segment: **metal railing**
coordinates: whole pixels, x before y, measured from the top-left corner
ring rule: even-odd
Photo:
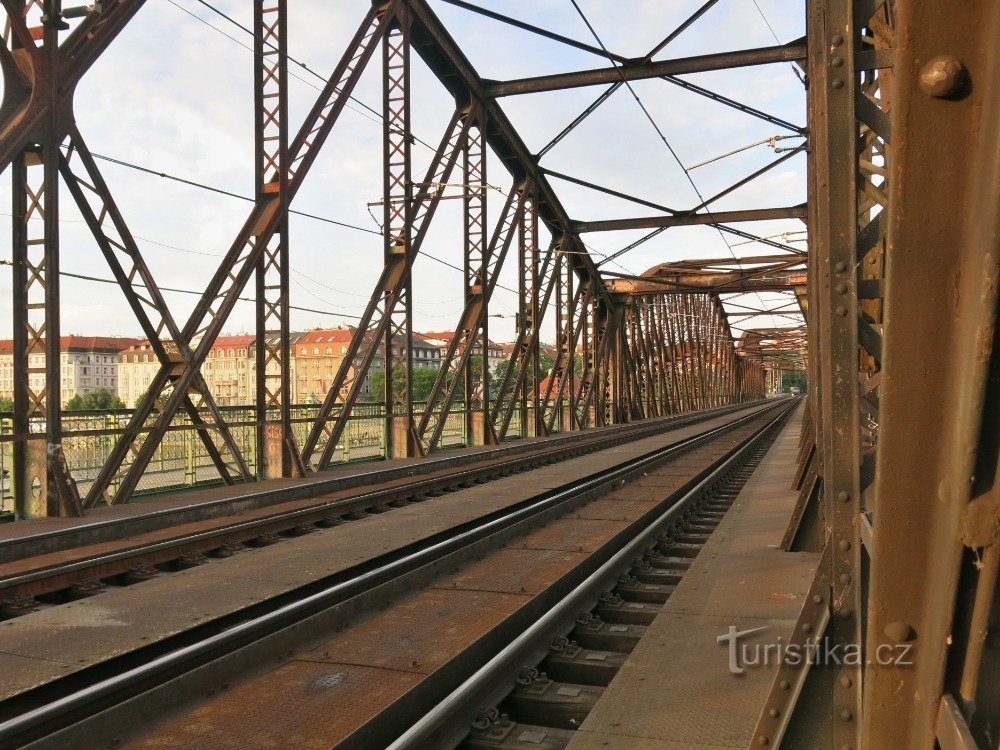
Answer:
[[[135,492],[139,496],[221,482],[219,474],[187,416],[179,414],[162,440]],[[105,462],[116,440],[133,413],[131,409],[102,411],[67,411],[63,413],[63,451],[81,493],[85,493]],[[385,459],[385,405],[381,402],[355,405],[334,457],[337,462],[366,461]],[[257,435],[254,406],[249,405],[218,407],[252,472],[256,473],[256,445]],[[11,413],[0,413],[0,513],[13,511],[13,454],[14,438]],[[454,448],[469,445],[464,406],[458,402],[448,416],[439,448]],[[299,445],[303,444],[319,409],[319,404],[300,404],[292,407],[292,431]],[[521,434],[519,416],[516,409],[509,434],[514,437]],[[44,422],[40,421],[31,428],[43,432]],[[419,411],[423,404],[415,404],[415,411]]]

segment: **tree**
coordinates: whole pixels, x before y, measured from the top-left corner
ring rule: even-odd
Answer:
[[[4,396],[0,396],[0,412],[13,412],[13,399],[9,397]]]
[[[124,402],[113,392],[106,388],[98,388],[82,395],[76,393],[66,404],[66,410],[101,410],[105,411],[125,408]]]
[[[806,393],[807,378],[806,373],[802,371],[785,371],[781,373],[781,393],[790,393],[791,387],[798,387],[800,393]]]
[[[413,401],[419,402],[427,401],[438,373],[438,368],[413,368],[412,373],[411,389]],[[376,370],[370,374],[371,396],[374,401],[385,401],[385,375],[384,370]],[[404,367],[398,366],[393,368],[392,380],[394,397],[402,400],[405,376]]]
[[[136,397],[135,403],[136,409],[148,395],[148,391],[144,391]],[[166,402],[166,398],[162,395],[157,399],[160,406],[162,407]]]

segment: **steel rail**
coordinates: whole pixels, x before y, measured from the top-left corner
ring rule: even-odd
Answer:
[[[18,696],[21,705],[37,697],[36,705],[0,723],[0,747],[18,747],[51,734],[276,633],[360,594],[431,564],[445,556],[485,542],[501,532],[589,494],[612,490],[616,483],[715,438],[780,407],[782,414],[791,406],[784,400],[671,445],[639,456],[608,471],[602,471],[414,543],[313,584],[260,603],[248,620],[246,609],[189,630],[163,642],[164,651],[155,644],[97,666],[93,673],[98,679],[79,687],[80,674],[63,679],[73,689],[66,691],[61,679]],[[125,669],[102,676],[100,672],[113,670],[117,666]]]
[[[296,509],[246,521],[241,521],[196,533],[185,533],[179,536],[112,552],[84,557],[0,578],[0,599],[20,593],[35,594],[48,593],[71,585],[65,579],[73,574],[129,561],[134,565],[140,562],[156,564],[171,560],[185,552],[216,549],[228,541],[253,539],[263,533],[284,531],[308,522],[359,511],[399,500],[406,497],[444,490],[466,483],[495,478],[509,472],[528,469],[537,464],[565,460],[580,452],[590,452],[612,447],[625,440],[639,439],[667,428],[674,429],[696,423],[719,415],[698,412],[665,424],[639,426],[633,431],[597,436],[590,440],[519,455],[506,460],[490,461],[445,476],[421,477],[414,482]],[[23,591],[24,587],[47,580],[59,580],[59,584],[44,590]],[[89,577],[106,577],[117,574],[114,570],[104,570]],[[118,573],[127,571],[127,566],[120,566]]]
[[[267,505],[300,500],[387,480],[394,467],[371,472],[362,472],[319,478],[312,476],[295,485],[242,491],[230,496],[177,507],[154,510],[139,515],[98,520],[24,536],[0,540],[0,562],[17,558],[17,549],[26,545],[32,545],[37,552],[39,546],[61,538],[79,537],[115,527],[154,523],[177,516],[230,506],[243,506],[240,511],[261,507],[260,498],[268,498]],[[760,401],[729,405],[715,409],[678,413],[662,418],[606,427],[599,430],[578,431],[552,436],[536,442],[512,442],[466,454],[449,455],[443,454],[423,459],[418,464],[405,467],[417,477],[453,467],[475,465],[511,456],[524,459],[547,452],[556,453],[578,449],[603,441],[610,445],[612,440],[626,435],[690,424],[692,419],[703,419],[752,407]],[[139,533],[164,526],[152,526],[142,529]],[[69,546],[57,546],[45,551],[64,549]]]
[[[544,653],[552,639],[564,631],[567,621],[572,622],[578,612],[588,610],[595,602],[598,593],[607,589],[623,569],[631,566],[632,562],[654,543],[663,530],[678,520],[689,507],[739,463],[788,416],[797,405],[796,400],[782,408],[776,416],[718,461],[714,468],[668,507],[640,533],[556,602],[544,615],[533,622],[471,676],[451,692],[389,746],[390,750],[408,750],[428,747],[443,748],[457,746],[467,734],[469,721],[479,707],[498,704],[510,690],[521,666],[538,662],[537,656]]]

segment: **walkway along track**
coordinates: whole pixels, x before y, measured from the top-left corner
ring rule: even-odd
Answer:
[[[390,480],[379,470],[312,484],[312,495],[301,499],[283,499],[303,492],[299,489],[259,490],[240,497],[205,504],[201,518],[136,534],[131,530],[166,522],[165,517],[185,520],[198,517],[198,509],[162,511],[29,536],[0,541],[0,619],[19,616],[49,606],[100,593],[106,587],[136,584],[161,574],[179,570],[261,546],[422,501],[460,489],[635,440],[651,434],[691,424],[730,412],[747,410],[749,404],[689,414],[684,414],[632,425],[531,443],[514,450],[507,446],[487,453],[467,466],[451,457],[429,462],[429,466],[410,466],[415,475]],[[63,549],[64,544],[90,536],[102,541]]]
[[[478,555],[504,553],[497,546],[523,536],[543,523],[606,501],[595,499],[619,488],[628,480],[638,479],[671,458],[699,465],[688,469],[680,491],[687,492],[729,451],[763,426],[787,414],[789,404],[782,401],[662,450],[631,460],[617,468],[546,493],[475,522],[466,524],[322,582],[325,587],[307,586],[284,597],[275,598],[232,621],[219,620],[48,685],[1,707],[0,745],[14,747],[42,737],[45,747],[74,747],[85,737],[91,747],[101,737],[110,739],[120,736],[124,728],[134,728],[136,716],[158,716],[178,702],[211,686],[215,691],[224,675],[263,669],[261,665],[273,665],[276,655],[302,648],[304,642],[320,642],[339,625],[388,597],[412,592],[422,577],[452,569]],[[417,702],[427,707],[451,689],[445,683],[459,684],[479,665],[465,664],[457,669],[453,659],[445,676],[423,682],[435,689]],[[644,530],[664,507],[679,507],[676,491],[663,501],[661,491],[652,511],[643,512],[634,524],[618,524],[617,547],[635,537],[635,525]],[[381,739],[355,733],[351,740],[366,746],[383,744],[408,726],[404,723],[362,722],[368,731],[383,732]],[[606,556],[603,547],[600,554],[575,554],[572,576],[591,574]],[[238,747],[247,747],[246,726],[238,724],[227,733]],[[254,711],[239,700],[245,712],[240,722],[254,721]],[[224,746],[206,737],[185,745]],[[294,745],[285,728],[277,727],[279,735]],[[345,610],[333,617],[330,613],[346,602]],[[282,694],[270,692],[279,705]],[[523,614],[517,613],[504,621],[516,620]],[[360,718],[342,709],[352,721]],[[369,630],[369,623],[360,623],[361,630]],[[479,640],[495,642],[498,635]],[[419,718],[411,709],[409,721]],[[241,686],[253,690],[254,681]],[[704,451],[714,454],[706,461]]]

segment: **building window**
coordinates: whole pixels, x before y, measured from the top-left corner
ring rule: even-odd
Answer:
[[[327,355],[331,355],[332,353],[332,348],[330,347],[326,347],[325,350],[325,354]]]
[[[319,347],[314,347],[313,350],[313,354],[314,356],[318,356],[319,354]]]
[[[347,350],[346,346],[341,346],[340,349],[340,354],[342,355],[346,354]]]

